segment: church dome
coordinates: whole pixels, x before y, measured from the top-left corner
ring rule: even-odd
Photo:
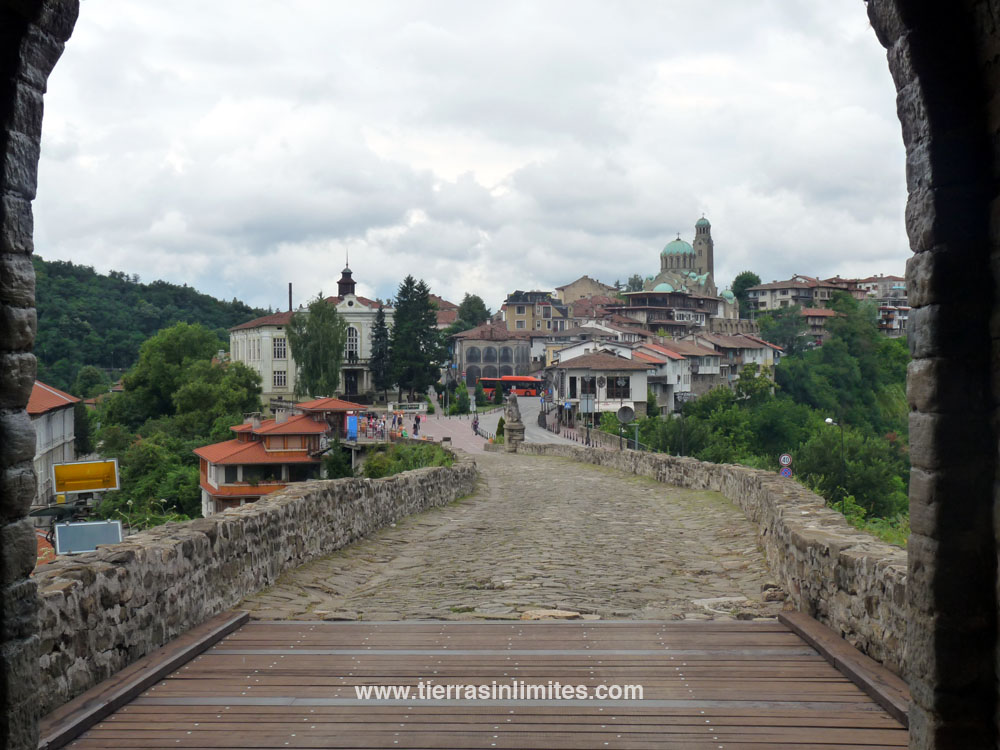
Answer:
[[[727,302],[731,304],[735,302],[735,296],[732,291],[728,289],[723,291],[720,296]]]
[[[696,223],[695,227],[711,227],[710,223],[705,217],[701,217]]]
[[[674,288],[670,283],[662,282],[654,287],[653,291],[658,292],[673,292]]]
[[[661,252],[661,255],[676,255],[693,253],[693,249],[691,245],[678,237],[678,238],[668,243]]]

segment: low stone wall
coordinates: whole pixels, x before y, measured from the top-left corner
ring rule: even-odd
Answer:
[[[273,584],[284,571],[330,553],[405,516],[448,503],[475,491],[477,472],[473,459],[461,456],[452,467],[420,469],[380,480],[348,479],[302,483],[248,505],[205,518],[160,526],[94,552],[60,559],[37,570],[35,576],[41,598],[40,627],[41,644],[39,701],[45,714],[215,614],[237,605],[243,598]]]
[[[796,608],[810,615],[842,635],[850,643],[898,674],[906,663],[906,595],[907,552],[851,527],[841,514],[827,507],[823,499],[794,481],[782,478],[773,473],[734,465],[723,465],[653,453],[558,445],[525,443],[518,446],[518,453],[566,457],[656,479],[661,482],[686,488],[718,491],[736,505],[758,528],[758,538],[776,581],[788,592]]]

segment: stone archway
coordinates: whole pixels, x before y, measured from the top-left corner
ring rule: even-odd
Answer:
[[[879,40],[887,47],[907,153],[907,228],[914,255],[906,268],[912,306],[908,395],[911,406],[911,525],[908,595],[911,611],[906,664],[915,704],[911,710],[911,746],[922,748],[994,747],[997,739],[997,542],[994,524],[997,401],[1000,388],[1000,310],[996,298],[1000,268],[1000,206],[996,194],[1000,108],[991,101],[998,90],[1000,0],[959,0],[950,4],[918,0],[868,0],[868,14]],[[38,746],[33,704],[37,655],[37,593],[29,575],[35,559],[34,538],[24,517],[34,491],[32,428],[24,410],[36,369],[32,349],[35,325],[31,202],[35,194],[45,83],[74,27],[79,0],[0,0],[0,307],[0,545],[0,746],[21,750]]]

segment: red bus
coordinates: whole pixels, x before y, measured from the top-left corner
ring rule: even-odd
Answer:
[[[519,396],[538,396],[543,390],[543,382],[539,377],[506,375],[499,378],[479,378],[478,383],[482,384],[488,399],[492,399],[498,383],[506,395],[512,392]]]

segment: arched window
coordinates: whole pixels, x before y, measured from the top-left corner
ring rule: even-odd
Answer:
[[[470,388],[474,388],[481,375],[481,368],[477,365],[471,365],[466,368],[466,385]]]
[[[350,326],[347,329],[347,338],[345,350],[345,360],[350,363],[357,362],[360,356],[360,336],[357,328]]]
[[[489,346],[491,347],[485,347],[483,354],[483,362],[492,363],[497,363],[497,351],[495,347]]]
[[[468,347],[465,351],[465,356],[466,362],[471,363],[477,363],[481,362],[481,350],[477,347]]]
[[[498,377],[497,372],[496,366],[492,365],[487,365],[483,367],[483,372],[482,377],[490,378],[494,378]]]
[[[501,365],[499,369],[499,373],[501,377],[508,375],[514,375],[513,369],[511,365]]]
[[[500,357],[499,361],[502,363],[509,363],[513,362],[513,355],[511,347],[502,347],[500,350]]]

